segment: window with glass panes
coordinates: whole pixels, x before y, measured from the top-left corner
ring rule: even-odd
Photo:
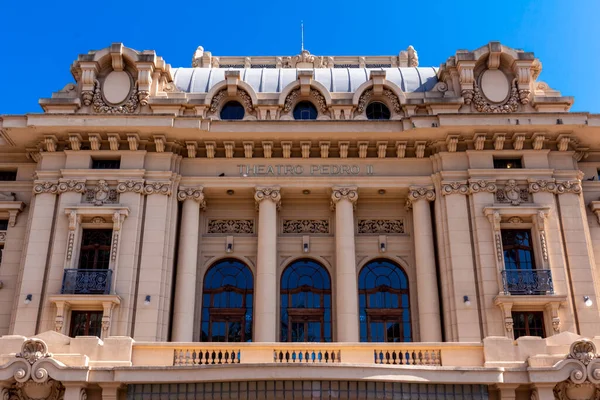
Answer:
[[[108,229],[83,229],[82,236],[79,261],[79,269],[109,269],[112,234],[112,230]]]
[[[501,229],[505,269],[508,270],[530,270],[535,268],[533,244],[532,242],[531,231],[527,229]]]
[[[544,338],[546,337],[544,325],[543,312],[541,311],[532,311],[518,312],[512,312],[513,323],[514,340],[522,336],[538,336]]]
[[[101,325],[103,313],[102,311],[72,311],[71,316],[70,335],[71,337],[82,336],[94,336],[101,337]]]

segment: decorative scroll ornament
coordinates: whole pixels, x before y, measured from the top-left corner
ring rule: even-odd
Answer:
[[[324,97],[318,90],[314,89],[310,89],[309,97],[313,99],[316,103],[318,110],[322,113],[327,113],[327,105]],[[283,109],[284,113],[290,112],[293,108],[297,101],[296,101],[300,96],[300,90],[298,87],[289,93],[285,100]]]
[[[498,189],[496,192],[496,201],[500,203],[509,203],[514,206],[517,206],[524,202],[529,202],[529,197],[527,191],[520,188],[515,180],[512,179],[507,181],[507,182],[503,189]]]
[[[27,340],[23,343],[21,348],[21,352],[16,354],[15,357],[25,359],[31,366],[37,361],[44,358],[48,358],[52,357],[52,354],[48,352],[47,344],[42,340],[33,338]]]
[[[0,231],[0,243],[4,243],[6,240],[6,231]]]
[[[569,181],[561,182],[557,183],[557,193],[561,194],[564,193],[571,193],[578,194],[582,192],[582,188],[580,179],[575,181]]]
[[[208,221],[208,234],[254,234],[254,220],[250,219],[241,220],[229,219],[212,219]]]
[[[450,183],[442,184],[442,194],[444,195],[457,194],[461,194],[465,195],[469,194],[469,187],[467,184],[458,182],[452,182]]]
[[[529,184],[529,192],[532,193],[545,192],[556,193],[557,191],[557,186],[555,182],[546,180],[537,180],[539,181],[531,182]]]
[[[179,201],[184,201],[190,199],[196,201],[199,205],[201,209],[205,209],[206,205],[205,198],[203,192],[203,188],[201,187],[199,188],[180,188],[178,192],[177,197]]]
[[[83,181],[70,180],[68,181],[60,182],[58,185],[58,192],[60,193],[69,192],[84,193],[86,189],[85,186],[85,180]]]
[[[85,202],[94,204],[96,206],[101,206],[105,204],[113,204],[117,202],[117,191],[114,189],[110,189],[107,182],[104,180],[99,180],[97,184],[92,188],[86,190],[84,198]]]
[[[401,234],[405,233],[405,227],[403,219],[366,219],[358,221],[358,234]]]
[[[434,201],[436,197],[435,192],[432,188],[426,187],[414,187],[409,190],[408,200],[412,203],[419,200],[423,199],[429,201]]]
[[[556,399],[561,400],[600,399],[600,370],[598,360],[600,357],[593,342],[587,339],[580,339],[571,344],[570,351],[566,358],[562,363],[570,364],[572,370],[567,380],[558,383],[554,388],[554,394]]]
[[[254,197],[258,208],[258,204],[262,201],[266,199],[273,201],[276,205],[279,210],[281,202],[280,187],[256,187],[255,195]]]
[[[517,86],[517,81],[515,78],[511,85],[511,90],[510,95],[506,101],[501,104],[494,105],[487,102],[476,82],[474,82],[474,87],[472,101],[477,111],[488,113],[509,113],[518,111],[519,97]],[[466,104],[469,104],[465,95],[467,91],[463,91],[463,95]]]
[[[104,100],[101,92],[101,86],[96,79],[94,82],[94,89],[92,103],[94,112],[106,114],[132,114],[137,110],[139,103],[137,92],[137,88],[134,86],[125,102],[119,106],[112,106],[107,104]],[[90,95],[82,93],[83,100],[86,105],[86,98]]]
[[[357,109],[357,113],[359,114],[363,113],[370,101],[373,96],[373,89],[366,89],[360,97],[358,103]],[[400,101],[398,97],[394,92],[389,89],[383,89],[383,96],[387,98],[390,102],[395,113],[401,113],[401,106]]]
[[[338,202],[343,199],[350,201],[353,205],[355,207],[358,197],[357,187],[335,187],[332,189],[331,204],[331,209],[334,210]]]
[[[254,107],[250,96],[244,89],[237,88],[236,96],[238,97],[247,113],[254,113]],[[210,107],[209,111],[212,113],[216,113],[220,108],[221,103],[228,97],[228,92],[227,88],[221,90],[216,94],[212,98]]]
[[[578,361],[587,366],[592,360],[596,358],[600,358],[600,355],[596,353],[596,348],[595,344],[591,341],[586,339],[582,339],[575,342],[571,344],[569,354],[566,359],[574,359]]]
[[[311,234],[329,234],[329,220],[325,219],[319,219],[313,220],[307,219],[303,219],[299,220],[298,219],[294,220],[284,220],[283,225],[283,234],[302,234],[306,233]]]
[[[172,192],[171,191],[171,182],[146,182],[146,185],[144,187],[144,194],[148,195],[155,194],[160,194],[170,196]]]
[[[135,180],[128,180],[126,181],[120,181],[117,186],[117,192],[120,193],[130,192],[139,193],[143,193],[144,185],[144,181],[142,180],[137,181]]]
[[[34,194],[39,194],[46,193],[57,194],[58,192],[58,183],[56,182],[52,182],[49,181],[45,182],[38,182],[34,184],[33,190]]]

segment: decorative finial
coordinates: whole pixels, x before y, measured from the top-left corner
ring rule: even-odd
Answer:
[[[301,52],[305,51],[304,50],[304,34],[303,19],[301,22]]]

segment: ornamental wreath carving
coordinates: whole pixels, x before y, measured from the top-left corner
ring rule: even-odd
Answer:
[[[405,233],[405,227],[403,219],[364,219],[358,221],[358,234],[401,234]]]
[[[125,102],[119,106],[111,106],[106,103],[102,95],[101,86],[96,79],[94,82],[94,89],[91,103],[93,107],[94,112],[106,114],[129,114],[133,113],[137,110],[139,103],[137,88],[134,86]],[[89,105],[89,92],[82,92],[82,99],[85,105]]]
[[[597,353],[595,344],[591,340],[585,339],[580,339],[571,344],[569,353],[565,360],[561,361],[557,366],[571,369],[568,379],[559,383],[555,386],[553,391],[556,399],[561,400],[600,399],[600,355]]]
[[[472,101],[477,111],[488,113],[510,113],[518,111],[519,97],[517,86],[517,79],[514,79],[511,85],[510,95],[506,101],[500,104],[491,104],[487,102],[476,82],[474,82],[474,89],[472,95]],[[463,95],[466,104],[470,104],[471,100],[467,100],[471,95],[470,91],[463,91]]]
[[[212,219],[208,221],[208,234],[254,234],[254,220],[250,219]]]
[[[318,219],[314,220],[304,219],[296,219],[292,220],[283,220],[283,234],[328,234],[329,232],[329,220],[325,219]]]

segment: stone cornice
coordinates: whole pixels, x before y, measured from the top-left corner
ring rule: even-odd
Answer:
[[[201,209],[205,209],[206,207],[205,197],[203,191],[203,187],[195,187],[197,188],[190,187],[186,188],[181,186],[178,191],[177,196],[178,200],[184,202],[182,201],[191,200],[196,201],[199,205]]]

